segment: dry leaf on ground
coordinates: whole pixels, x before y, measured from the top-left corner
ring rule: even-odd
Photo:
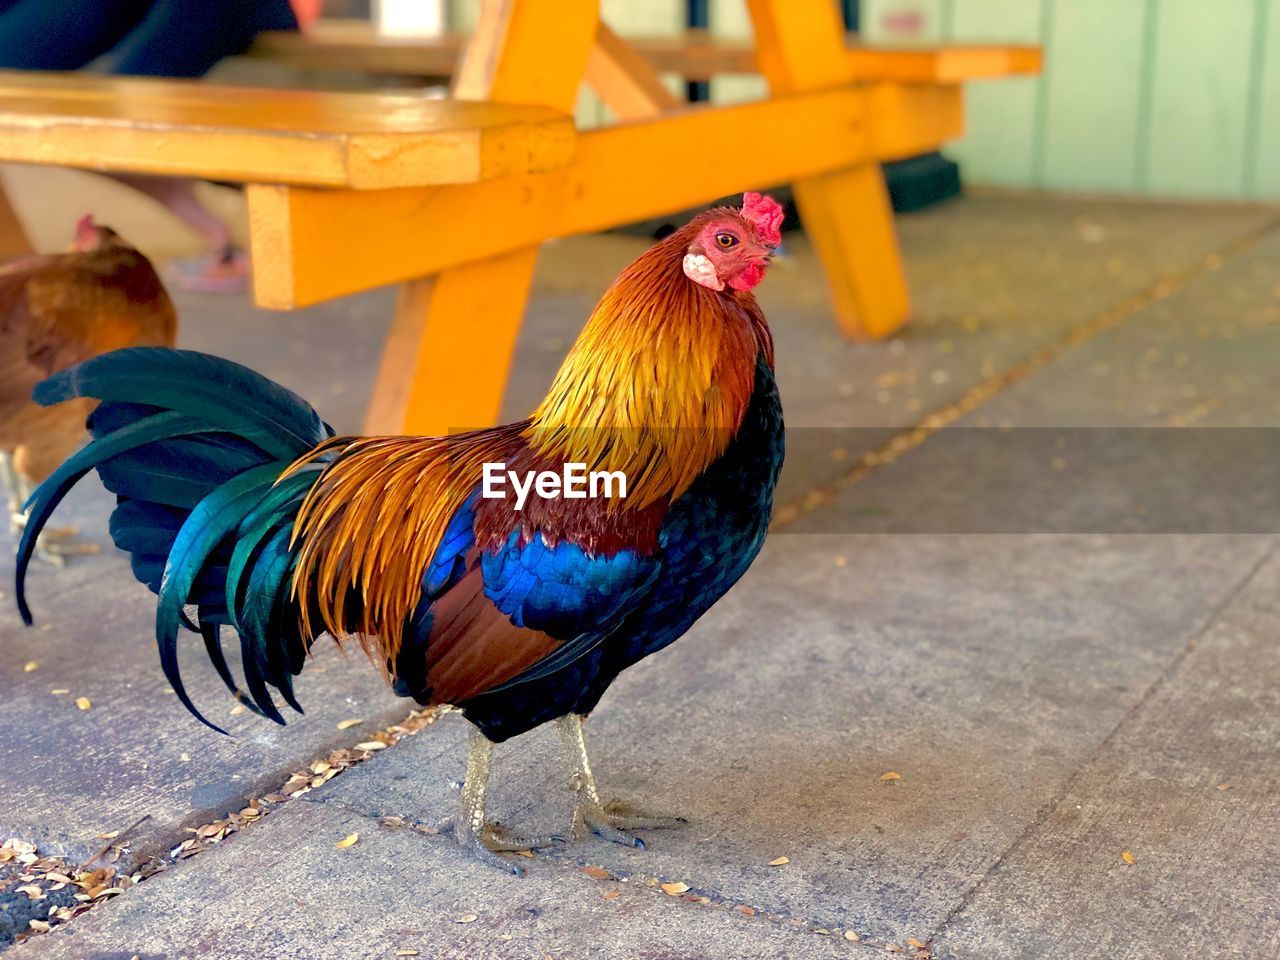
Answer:
[[[33,672],[39,668],[39,662],[32,660],[24,664],[24,672],[28,673]]]
[[[1126,850],[1121,853],[1122,858],[1126,864],[1132,865],[1136,863],[1136,857],[1130,852]]]
[[[890,771],[881,775],[879,779],[886,782],[893,781],[898,781],[902,779],[902,777],[900,773],[894,771]]]
[[[690,889],[689,885],[683,882],[672,882],[661,884],[661,889],[669,895],[676,896],[685,893]]]
[[[376,751],[386,749],[387,744],[380,741],[366,741],[355,745],[354,749],[364,751]]]
[[[780,856],[769,862],[769,866],[779,866],[787,864],[790,862],[789,857],[785,856]]]
[[[92,705],[91,701],[86,697],[79,697],[75,700],[75,704],[81,711],[87,711],[91,709]]]
[[[335,846],[339,848],[349,848],[359,841],[359,833],[352,833],[336,843]]]
[[[336,725],[337,729],[342,730],[346,730],[359,725],[365,721],[361,718],[350,718],[338,722]]]

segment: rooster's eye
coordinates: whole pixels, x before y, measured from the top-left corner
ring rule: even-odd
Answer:
[[[723,232],[716,235],[715,239],[718,246],[723,249],[728,249],[736,246],[739,242],[738,238],[731,233]]]

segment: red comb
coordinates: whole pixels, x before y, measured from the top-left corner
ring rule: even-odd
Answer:
[[[771,246],[778,246],[781,242],[780,228],[785,215],[783,207],[771,197],[755,192],[745,192],[741,212],[744,218],[753,225],[759,240]]]
[[[94,229],[95,226],[93,214],[86,214],[77,221],[76,228],[77,233],[84,232]]]

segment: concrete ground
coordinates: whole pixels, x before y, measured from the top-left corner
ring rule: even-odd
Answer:
[[[605,791],[685,813],[688,829],[649,834],[644,852],[592,840],[537,855],[519,880],[473,862],[430,828],[454,811],[466,726],[454,715],[381,734],[389,749],[352,751],[407,715],[364,660],[324,649],[299,681],[307,715],[284,730],[232,709],[195,645],[184,651],[190,690],[233,734],[223,739],[194,724],[167,690],[149,639],[154,602],[114,551],[30,578],[37,628],[0,616],[0,831],[77,865],[131,824],[120,861],[167,869],[8,953],[13,958],[706,958],[1179,958],[1280,956],[1280,644],[1280,520],[1269,430],[1280,418],[1280,210],[980,194],[900,221],[915,303],[914,321],[889,343],[854,345],[833,330],[816,261],[800,236],[763,286],[790,432],[778,528],[746,579],[678,644],[623,675],[590,722],[596,772]],[[243,360],[308,396],[341,431],[358,428],[392,299],[385,290],[289,315],[256,311],[239,298],[180,295],[182,344]],[[606,235],[547,246],[506,407],[514,417],[536,402],[595,297],[644,242]],[[10,169],[5,175],[40,245],[53,248],[86,205],[159,258],[189,251],[191,243],[140,201],[82,174]],[[543,729],[499,749],[491,812],[525,833],[562,831],[569,801],[552,736]],[[106,493],[88,489],[68,506],[89,537],[105,543]],[[185,839],[224,833],[230,813],[234,830],[194,857],[168,857]],[[0,892],[15,890],[24,867],[0,863]]]

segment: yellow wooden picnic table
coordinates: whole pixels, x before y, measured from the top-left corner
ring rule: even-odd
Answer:
[[[747,0],[756,32],[755,61],[772,89],[767,100],[725,107],[680,104],[661,82],[651,60],[611,32],[599,19],[598,0],[487,0],[445,100],[405,94],[246,90],[179,81],[30,74],[0,74],[0,160],[243,181],[247,187],[255,299],[266,308],[289,309],[389,283],[404,284],[366,423],[369,431],[438,433],[490,423],[497,417],[540,242],[668,213],[742,190],[791,183],[809,235],[823,263],[837,322],[850,337],[885,337],[909,317],[907,289],[880,163],[928,151],[962,133],[962,82],[1037,71],[1040,52],[1031,48],[991,46],[890,51],[849,46],[831,0]],[[568,116],[584,78],[621,120],[608,126],[577,132]],[[0,246],[12,242],[16,225],[6,203],[0,203]]]

